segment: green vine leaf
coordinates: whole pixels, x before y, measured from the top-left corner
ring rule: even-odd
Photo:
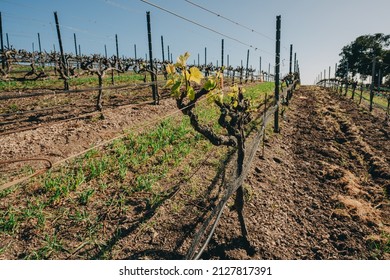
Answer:
[[[191,67],[189,73],[190,71],[190,76],[189,80],[199,85],[200,84],[202,79],[203,79],[203,75],[200,70],[196,67]]]
[[[166,70],[168,74],[168,75],[172,75],[176,74],[176,69],[174,65],[173,64],[169,64],[166,66]]]
[[[203,87],[204,89],[209,91],[213,90],[216,86],[217,85],[215,81],[216,80],[210,79],[208,80],[207,80]]]
[[[180,91],[181,86],[182,82],[180,79],[179,81],[178,81],[172,86],[171,91],[172,96],[176,97],[174,98],[179,98],[181,94]]]
[[[180,55],[178,59],[177,58],[177,63],[174,65],[179,68],[183,68],[184,69],[187,65],[186,63],[188,59],[190,56],[191,55],[187,52],[186,51],[184,55]]]
[[[194,91],[193,87],[189,86],[191,87],[188,87],[187,94],[187,98],[192,101],[193,100],[195,99],[195,89]]]

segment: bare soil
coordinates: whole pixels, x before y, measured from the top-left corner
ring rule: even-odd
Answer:
[[[384,122],[384,115],[379,111],[370,114],[365,108],[360,108],[350,100],[317,88],[302,87],[295,95],[285,117],[280,135],[273,135],[268,140],[265,159],[258,157],[253,166],[253,171],[247,181],[252,196],[245,210],[251,236],[251,243],[256,249],[256,255],[248,256],[245,251],[230,247],[234,239],[229,233],[228,226],[235,221],[234,215],[226,215],[216,233],[213,247],[208,251],[212,259],[217,252],[224,252],[221,258],[300,259],[361,259],[380,258],[389,259],[390,193],[390,157],[389,124]],[[388,246],[385,253],[379,249]]]
[[[264,157],[259,150],[245,184],[246,202],[244,211],[249,232],[250,248],[243,242],[236,213],[233,208],[233,199],[225,211],[208,247],[201,257],[205,259],[389,259],[390,213],[390,163],[389,126],[382,111],[369,112],[346,98],[315,87],[302,87],[294,95],[283,117],[280,134],[268,132]],[[127,201],[130,210],[126,213],[104,212],[102,238],[92,246],[84,246],[82,241],[75,240],[78,227],[85,228],[83,224],[66,224],[61,217],[55,218],[56,229],[67,242],[67,250],[51,256],[55,259],[179,259],[184,257],[191,243],[194,232],[204,220],[213,207],[222,185],[223,173],[221,167],[226,151],[215,148],[206,153],[202,151],[190,154],[181,167],[195,158],[202,158],[194,168],[196,173],[189,178],[182,178],[183,169],[179,168],[172,171],[158,184],[158,188],[167,190],[167,194],[161,204],[151,208],[146,206],[143,197],[151,194],[138,194]],[[78,119],[2,136],[0,143],[0,159],[44,156],[56,161],[81,151],[95,144],[115,136],[126,128],[139,126],[176,109],[173,100],[163,100],[161,106],[146,105],[109,108],[104,111],[104,119]],[[23,244],[32,244],[43,237],[36,237],[11,243],[4,236],[0,238],[0,248],[9,243],[12,249],[0,257],[6,259],[23,258],[23,249],[17,247]],[[92,216],[103,216],[95,211]]]
[[[37,96],[3,101],[0,108],[4,110],[14,104],[19,108],[19,113],[0,115],[0,161],[23,158],[46,158],[55,163],[119,135],[128,130],[141,131],[146,127],[155,124],[163,113],[176,110],[174,102],[165,96],[161,101],[161,106],[154,106],[151,97],[150,89],[146,88],[142,90],[137,90],[135,94],[133,90],[110,91],[104,94],[103,112],[95,111],[96,93],[80,93],[71,95],[67,94]],[[0,173],[5,179],[10,170],[18,170],[26,162],[0,166]],[[36,169],[42,168],[47,163],[30,161],[28,165]]]

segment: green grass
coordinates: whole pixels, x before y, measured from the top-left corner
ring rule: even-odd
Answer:
[[[268,97],[273,95],[274,93],[274,89],[275,87],[273,82],[265,82],[263,83],[257,84],[257,85],[246,88],[246,91],[244,95],[247,98],[251,99],[254,106],[264,101],[265,95],[266,93]]]
[[[27,256],[26,259],[37,260],[45,259],[49,259],[52,254],[58,252],[63,251],[64,249],[63,244],[62,246],[61,242],[56,235],[57,234],[50,235],[46,234],[42,245],[37,251],[34,251]]]
[[[17,104],[13,103],[8,106],[8,110],[5,112],[10,113],[14,113],[20,110],[19,109],[19,108]]]
[[[388,98],[387,100],[386,96],[380,95],[378,96],[374,91],[374,94],[373,103],[379,106],[383,109],[387,108],[388,102]],[[370,97],[370,92],[368,91],[363,91],[362,96],[362,102],[365,102],[369,103]],[[357,88],[355,91],[354,100],[355,102],[359,102],[360,98],[360,89]],[[348,97],[352,97],[352,89],[349,88],[347,94]],[[345,93],[345,89],[343,89],[342,95],[346,94]]]
[[[0,215],[0,232],[5,232],[9,234],[13,234],[17,230],[19,223],[19,214],[17,209],[12,206],[9,207],[9,208]]]
[[[81,85],[83,87],[81,88],[92,87],[97,87],[98,85],[98,77],[95,75],[91,75],[89,76],[85,76],[77,78],[70,79],[69,84],[71,88],[75,87],[80,88]],[[129,73],[121,74],[118,76],[115,72],[114,77],[115,86],[116,85],[130,83],[134,82],[143,81],[143,76],[138,74]],[[104,79],[103,77],[103,85],[106,86],[110,86],[112,85],[111,74],[107,73]]]
[[[63,81],[56,78],[52,79],[43,80],[31,81],[0,81],[0,91],[20,91],[28,90],[49,89],[57,89],[63,87]]]
[[[385,232],[382,232],[380,238],[381,239],[376,238],[372,239],[368,238],[367,243],[369,250],[370,248],[371,254],[371,258],[374,259],[383,259],[383,257],[390,254],[390,234]]]

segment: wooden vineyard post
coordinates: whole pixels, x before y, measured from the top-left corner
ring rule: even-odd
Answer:
[[[228,53],[227,58],[227,64],[226,64],[228,68],[230,66],[230,62],[229,58],[230,60],[229,55]],[[229,69],[227,74],[229,77],[230,73],[229,74],[230,70]]]
[[[355,93],[357,85],[357,82],[353,81],[352,86],[352,94],[351,99],[354,100]]]
[[[77,42],[76,35],[74,32],[73,36],[74,34],[74,42],[75,48],[76,62],[76,66],[78,70],[79,68],[78,56],[79,54],[78,55]]]
[[[119,50],[118,38],[117,34],[115,34],[116,48],[116,63],[115,67],[116,69],[120,69],[120,65]],[[114,84],[114,79],[112,79],[112,84]],[[117,75],[119,76],[119,71],[117,71]],[[113,74],[113,71],[112,72]]]
[[[207,47],[205,47],[205,63],[204,64],[206,68],[207,65]]]
[[[292,72],[292,64],[293,48],[293,44],[290,44],[290,53],[289,68],[289,73],[291,76]]]
[[[164,48],[164,43],[163,36],[161,36],[161,41],[162,55],[162,61],[164,62],[165,61]]]
[[[359,101],[358,105],[360,105],[362,100],[363,92],[363,80],[360,86],[360,94]]]
[[[279,128],[279,107],[278,109],[279,103],[279,82],[280,62],[280,49],[281,19],[281,15],[277,16],[276,27],[276,43],[275,64],[275,104],[277,108],[274,115],[274,132],[277,133],[280,131]]]
[[[68,75],[68,67],[67,67],[64,53],[63,48],[60,30],[59,22],[57,14],[57,12],[54,12],[55,21],[56,25],[57,34],[59,43],[61,59],[61,63],[60,68],[62,67],[62,70],[66,77],[65,76],[64,83],[64,90],[69,90],[69,85],[67,77]]]
[[[261,61],[261,55],[259,58],[259,79],[262,83],[264,80],[262,74],[261,64],[262,66]]]
[[[249,82],[248,81],[249,75],[249,52],[250,52],[248,48],[247,53],[246,68],[245,79],[245,83]]]
[[[119,49],[118,42],[118,38],[117,34],[115,34],[115,38],[116,50],[116,54],[117,62],[119,59]]]
[[[269,62],[268,69],[268,74],[267,81],[270,82],[271,81],[270,76],[270,69],[271,65]]]
[[[298,72],[297,69],[297,55],[298,54],[294,53],[294,72]]]
[[[326,71],[324,68],[324,87],[325,89],[327,84],[326,77]]]
[[[45,66],[42,56],[42,50],[41,46],[40,33],[37,33],[38,37],[39,53],[39,59],[40,57],[42,67],[44,68]]]
[[[6,33],[6,36],[7,48],[10,49],[9,38],[8,33]]]
[[[349,86],[348,77],[349,67],[348,60],[346,66],[347,68],[345,78],[346,85],[345,88],[345,92],[344,96],[347,96]]]
[[[221,46],[221,67],[225,66],[224,65],[224,39],[222,39]]]
[[[150,19],[150,13],[149,11],[146,13],[147,17],[147,27],[148,37],[149,57],[149,61],[151,74],[152,86],[152,91],[154,103],[156,105],[160,104],[159,103],[158,91],[156,81],[157,83],[157,79],[156,74],[154,71],[153,59],[152,48],[151,26]]]
[[[5,65],[6,63],[5,64],[6,60],[5,62],[6,57],[4,53],[4,49],[3,34],[2,24],[2,20],[1,11],[0,14],[0,34],[1,50],[1,57],[2,65],[2,69],[5,69]]]
[[[369,111],[371,112],[373,110],[373,106],[374,90],[374,84],[375,76],[376,60],[374,56],[372,64],[372,70],[370,90],[370,98]]]
[[[336,74],[337,70],[337,63],[335,63],[334,78],[335,79],[334,83],[336,94],[338,90],[338,84],[336,78],[337,78]]]
[[[263,135],[262,136],[262,157],[264,160],[265,156],[265,134],[266,119],[267,107],[267,103],[268,95],[266,91],[265,95],[264,106],[265,106],[264,110],[263,119],[262,128],[264,131]]]

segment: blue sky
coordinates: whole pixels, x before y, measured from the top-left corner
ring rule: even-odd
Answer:
[[[390,34],[390,0],[329,0],[323,1],[297,0],[293,1],[281,0],[266,1],[258,0],[190,0],[193,2],[256,31],[252,32],[246,29],[196,7],[183,0],[148,0],[148,1],[221,33],[232,38],[227,38],[181,19],[138,0],[0,0],[0,10],[2,14],[4,38],[8,32],[10,44],[17,48],[32,50],[32,43],[38,49],[37,35],[39,31],[43,50],[53,50],[53,43],[58,48],[53,12],[58,12],[65,52],[74,52],[73,33],[76,33],[78,44],[80,44],[82,53],[103,53],[106,43],[109,56],[115,53],[115,34],[118,34],[120,55],[134,57],[134,44],[137,44],[137,57],[145,57],[147,50],[146,11],[151,11],[152,36],[154,57],[161,58],[161,36],[164,37],[165,52],[168,45],[174,58],[188,50],[192,55],[190,60],[197,60],[198,53],[203,64],[204,58],[204,50],[207,46],[207,60],[215,64],[221,61],[221,38],[225,43],[225,65],[228,54],[230,64],[236,66],[241,64],[241,60],[246,61],[247,50],[250,49],[250,65],[259,69],[259,58],[262,57],[262,69],[268,70],[268,64],[275,65],[275,34],[276,16],[281,14],[282,20],[281,42],[282,46],[282,74],[288,73],[289,63],[289,47],[292,43],[299,61],[303,84],[311,84],[321,71],[331,66],[333,76],[335,63],[339,62],[341,49],[360,35],[379,33]]]

